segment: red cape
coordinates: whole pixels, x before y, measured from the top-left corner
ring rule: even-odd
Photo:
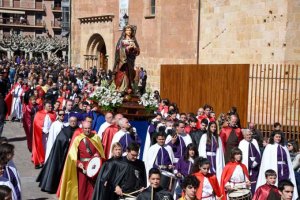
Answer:
[[[201,125],[201,121],[204,119],[208,119],[208,123],[210,121],[209,117],[206,115],[205,114],[198,116],[197,120],[198,119],[196,127],[198,128],[196,129],[200,129]]]
[[[198,172],[193,174],[200,182],[200,184],[197,190],[196,195],[197,199],[202,199],[202,192],[204,180],[204,177],[208,178],[209,181],[213,189],[214,194],[218,197],[221,197],[221,193],[217,178],[216,177],[216,176],[212,174],[208,174],[205,176],[200,172]]]
[[[106,158],[108,159],[109,157],[111,144],[113,137],[119,130],[118,126],[113,124],[106,128],[104,132],[103,131],[102,141],[105,157]]]
[[[184,130],[185,132],[185,133],[189,134],[190,133],[192,128],[188,125],[187,125]]]
[[[227,192],[225,190],[225,185],[230,179],[237,165],[239,165],[241,166],[246,177],[249,179],[249,176],[248,171],[245,165],[241,163],[235,162],[228,162],[230,163],[226,164],[225,168],[224,168],[222,173],[220,186],[221,194],[223,195],[222,200],[227,200]]]
[[[71,140],[69,145],[69,149],[70,149],[70,148],[72,145],[76,137],[82,133],[83,133],[83,129],[81,128],[77,128],[74,132]],[[94,131],[90,131],[94,134],[98,134]],[[69,151],[68,149],[68,153]]]
[[[26,135],[27,141],[27,145],[29,150],[31,151],[32,147],[32,136],[30,132],[32,124],[31,115],[30,113],[32,108],[32,104],[30,103],[27,105],[23,104],[23,127]]]
[[[222,141],[224,153],[225,153],[227,141],[229,137],[232,130],[232,128],[228,126],[229,127],[223,127],[221,130],[220,134],[219,134]],[[238,141],[240,142],[243,138],[243,136],[240,128],[236,128],[235,131],[237,138],[238,136]]]
[[[66,98],[62,97],[60,97],[56,100],[59,102],[60,102],[60,106],[59,109],[63,109],[63,100],[66,100],[67,102]]]
[[[45,154],[42,142],[42,130],[44,123],[44,121],[46,114],[48,114],[52,122],[54,122],[56,118],[56,114],[53,112],[46,112],[46,110],[42,110],[37,112],[34,118],[33,127],[32,149],[32,160],[35,166],[36,165],[43,164],[45,160]]]
[[[261,186],[256,190],[256,191],[254,195],[252,200],[263,200],[267,199],[270,193],[270,192],[272,188],[274,192],[278,194],[279,199],[280,199],[280,195],[278,191],[278,188],[275,186],[266,184]]]
[[[38,92],[38,97],[43,99],[45,95],[45,91],[43,90],[42,86],[38,85],[37,87],[36,85],[36,89]]]
[[[13,99],[12,96],[11,91],[6,95],[5,100],[5,101],[7,108],[6,120],[7,118],[8,120],[8,116],[9,117],[11,113],[12,99]]]
[[[10,115],[11,113],[12,102],[13,100],[12,89],[13,91],[18,84],[19,86],[19,83],[15,83],[17,84],[14,84],[8,93],[5,98],[5,102],[7,107],[7,111],[6,118],[7,120]]]

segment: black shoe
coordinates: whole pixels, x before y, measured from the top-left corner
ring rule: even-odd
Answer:
[[[37,165],[36,164],[35,169],[39,169],[43,167],[45,165],[42,164],[38,164],[40,165]]]

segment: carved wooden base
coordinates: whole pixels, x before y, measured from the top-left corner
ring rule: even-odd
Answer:
[[[119,113],[124,115],[124,117],[129,118],[127,119],[136,121],[145,120],[149,120],[155,117],[154,113],[150,113],[146,110],[144,106],[140,105],[139,105],[138,101],[141,99],[137,96],[133,96],[135,95],[128,96],[128,95],[124,97],[123,103],[118,109],[117,107],[116,113]]]

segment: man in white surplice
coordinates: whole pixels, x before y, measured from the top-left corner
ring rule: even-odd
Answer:
[[[105,122],[101,125],[99,129],[98,134],[102,141],[103,134],[107,127],[110,127],[108,126],[112,125],[113,118],[113,114],[109,112],[107,114],[106,112],[105,118]]]
[[[252,132],[248,129],[243,129],[242,131],[244,138],[239,144],[239,149],[241,149],[243,157],[242,158],[242,162],[247,168],[249,173],[251,184],[251,188],[252,194],[254,194],[256,186],[256,181],[258,177],[259,173],[259,169],[261,161],[261,157],[259,148],[258,144],[256,140],[252,138]]]
[[[158,168],[164,170],[173,170],[174,156],[171,146],[165,144],[165,133],[163,132],[159,132],[156,137],[156,139],[157,143],[151,146],[145,156],[145,162],[146,172],[147,172],[152,168]]]
[[[63,127],[64,110],[59,110],[57,120],[51,124],[49,131],[47,143],[46,148],[45,161],[46,161],[51,151],[53,145],[57,136],[60,132]]]

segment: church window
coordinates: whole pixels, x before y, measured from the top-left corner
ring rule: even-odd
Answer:
[[[156,9],[155,4],[156,6],[156,0],[150,0],[151,2],[150,7],[151,15],[155,15]]]

